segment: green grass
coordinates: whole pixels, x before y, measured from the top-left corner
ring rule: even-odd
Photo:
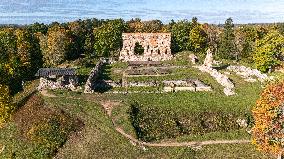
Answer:
[[[106,116],[100,105],[93,102],[89,102],[84,100],[67,98],[60,98],[62,97],[54,99],[46,98],[46,102],[53,106],[55,108],[60,108],[71,114],[78,117],[83,120],[85,125],[83,129],[80,133],[73,136],[65,145],[59,152],[56,157],[59,158],[176,158],[176,156],[190,158],[194,158],[194,152],[189,148],[147,148],[144,150],[140,147],[133,146],[130,142],[115,131],[110,119]],[[76,98],[84,98],[84,96],[78,96],[78,94]]]
[[[209,159],[207,158],[214,159],[273,159],[273,157],[266,155],[263,154],[259,152],[255,149],[253,145],[247,144],[224,144],[222,145],[215,145],[205,146],[200,149],[201,150],[196,151],[196,158],[201,159]]]
[[[46,102],[56,108],[62,108],[67,112],[82,119],[84,122],[85,126],[82,131],[73,138],[71,138],[59,152],[56,158],[135,158],[210,158],[214,154],[213,158],[217,158],[221,156],[221,158],[245,158],[269,158],[256,151],[252,145],[248,144],[244,144],[240,145],[236,144],[205,146],[200,150],[193,151],[192,149],[184,147],[178,148],[152,148],[146,147],[146,151],[129,143],[130,142],[115,131],[110,119],[105,114],[105,113],[99,104],[96,104],[96,101],[103,100],[123,100],[126,102],[124,95],[119,95],[93,94],[87,95],[70,92],[64,92],[54,92],[60,97],[56,98],[46,98]],[[223,134],[213,133],[202,136],[188,136],[176,139],[179,141],[197,140],[198,141],[210,139],[249,139],[249,135],[243,135],[243,131],[236,131]],[[127,127],[130,125],[127,115],[124,115],[128,112],[127,104],[117,107],[113,110],[113,114],[116,123],[120,125],[128,133],[135,136],[135,133],[131,127]]]

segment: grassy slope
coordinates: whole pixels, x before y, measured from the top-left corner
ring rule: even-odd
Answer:
[[[55,107],[61,108],[73,115],[78,117],[84,121],[85,127],[79,132],[73,135],[65,145],[59,152],[56,158],[180,158],[177,156],[181,156],[188,158],[194,157],[194,153],[188,148],[151,148],[144,150],[141,148],[133,146],[130,142],[115,131],[110,119],[107,117],[102,109],[99,105],[92,102],[76,99],[63,98],[51,99],[46,98],[46,102]],[[85,98],[81,96],[77,96],[77,97]]]
[[[243,144],[239,145],[237,144],[206,146],[199,150],[194,151],[188,148],[147,148],[144,150],[138,147],[134,147],[130,142],[115,131],[110,119],[105,114],[101,107],[97,104],[93,103],[99,100],[106,100],[111,99],[120,100],[125,96],[114,96],[110,97],[109,95],[82,95],[74,93],[62,92],[57,92],[57,95],[61,96],[61,98],[51,99],[46,99],[47,102],[55,107],[59,107],[72,114],[84,120],[85,124],[85,128],[79,133],[73,136],[59,152],[56,158],[134,158],[209,158],[236,158],[237,156],[241,158],[269,158],[256,151],[252,145],[248,144]],[[82,99],[90,100],[93,102],[88,102]],[[75,99],[69,99],[72,98],[81,98],[81,100]],[[116,112],[112,113],[115,115]]]

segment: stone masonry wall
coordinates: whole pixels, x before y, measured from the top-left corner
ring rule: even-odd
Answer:
[[[93,68],[86,82],[85,86],[84,93],[92,93],[95,91],[93,90],[94,88],[95,81],[96,81],[99,74],[99,72],[104,62],[101,60],[96,64],[95,68]]]
[[[119,59],[123,61],[161,61],[168,60],[172,58],[171,49],[171,34],[169,33],[124,33],[122,34],[123,42],[123,47],[120,53],[120,55]],[[139,55],[135,54],[134,49],[137,42],[144,48],[144,52],[143,55]]]

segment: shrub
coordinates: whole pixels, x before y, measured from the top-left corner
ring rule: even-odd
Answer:
[[[238,118],[238,116],[232,113],[227,113],[219,111],[212,111],[190,112],[175,112],[175,111],[162,108],[154,107],[140,105],[137,103],[133,103],[130,108],[130,115],[133,127],[135,128],[138,138],[144,141],[152,141],[159,140],[167,138],[174,138],[184,134],[203,134],[217,131],[226,132],[230,130],[240,129],[236,121]]]
[[[284,136],[283,129],[284,122],[283,118],[284,110],[284,81],[277,84],[272,84],[268,85],[266,89],[262,93],[260,98],[257,102],[252,111],[255,122],[253,129],[253,142],[259,150],[277,155],[281,155],[284,151],[283,147],[284,145],[283,140]]]
[[[15,108],[15,106],[11,103],[12,99],[11,100],[10,92],[8,86],[2,85],[0,83],[0,128],[1,126],[1,125],[9,119],[11,115]]]

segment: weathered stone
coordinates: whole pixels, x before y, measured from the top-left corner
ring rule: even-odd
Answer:
[[[198,57],[196,56],[197,55],[191,54],[187,57],[189,57],[189,59],[192,64],[196,64],[197,61],[198,63]]]
[[[203,66],[208,67],[212,67],[213,61],[213,54],[209,48],[207,51],[207,53],[206,58],[205,58]]]
[[[224,75],[216,70],[217,69],[210,68],[212,67],[202,66],[196,66],[200,71],[208,73],[221,85],[225,87],[223,91],[224,91],[225,95],[229,96],[234,95],[235,95],[235,93],[233,89],[234,89],[234,85],[230,79],[225,75]]]
[[[193,80],[189,79],[187,80],[180,80],[172,81],[163,81],[164,86],[165,84],[164,91],[164,92],[168,92],[185,91],[212,91],[211,87],[205,84],[199,80]]]
[[[39,90],[46,89],[53,89],[51,90],[60,89],[68,89],[74,91],[77,89],[78,84],[78,80],[77,76],[61,76],[57,78],[54,78],[57,80],[52,80],[48,78],[41,77],[39,85],[37,89]]]
[[[251,82],[254,80],[252,80],[253,78],[251,77],[257,77],[259,81],[263,82],[264,81],[268,79],[269,79],[267,75],[262,73],[256,69],[252,69],[248,67],[242,66],[231,66],[227,67],[228,70],[233,72],[237,72],[235,73],[243,78],[248,79],[246,80]]]
[[[86,82],[85,86],[84,93],[93,93],[94,91],[94,85],[97,78],[102,65],[103,65],[104,61],[102,59],[96,64],[95,68],[93,68]]]
[[[247,128],[248,127],[247,120],[243,119],[237,119],[237,121],[236,121],[240,127],[245,128]]]
[[[169,33],[123,33],[122,35],[123,41],[123,45],[122,50],[121,50],[119,59],[123,61],[161,61],[168,60],[172,58],[171,49],[171,34]],[[144,52],[143,55],[139,55],[134,52],[135,44],[138,43],[144,48]]]

